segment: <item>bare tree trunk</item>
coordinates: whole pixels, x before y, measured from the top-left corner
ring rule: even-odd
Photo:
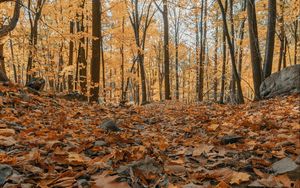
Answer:
[[[204,70],[205,50],[205,45],[203,41],[204,41],[203,23],[204,11],[204,3],[207,1],[205,0],[205,2],[203,1],[202,0],[201,9],[200,27],[200,55],[199,70],[199,74],[198,79],[199,77],[198,84],[198,101],[203,101],[203,97],[204,77]]]
[[[294,23],[294,37],[295,41],[294,48],[294,63],[296,66],[297,62],[297,58],[298,48],[297,50],[298,44],[298,30],[299,20],[296,20]]]
[[[217,75],[218,71],[218,49],[219,43],[218,39],[219,29],[220,28],[216,27],[215,32],[215,41],[214,58],[214,100],[216,103],[217,99],[218,83],[218,79]],[[218,12],[217,11],[216,18],[217,21],[219,16]]]
[[[279,58],[278,67],[278,71],[282,70],[281,69],[281,68],[283,61],[285,41],[285,37],[284,20],[284,5],[282,0],[280,7],[280,9],[281,13],[278,22],[279,20],[280,26],[280,35],[279,33],[280,47]]]
[[[33,57],[36,52],[38,36],[38,23],[41,17],[43,8],[46,0],[38,0],[37,3],[37,8],[36,6],[37,11],[33,18],[31,11],[28,11],[29,18],[30,22],[30,26],[31,30],[30,31],[29,48],[29,52],[27,68],[26,79],[26,83],[27,83],[34,77],[36,73],[35,72],[31,72],[34,66],[34,61]],[[31,9],[31,0],[28,0],[28,8]]]
[[[222,104],[224,103],[225,89],[226,72],[226,58],[227,60],[226,53],[227,55],[226,51],[226,49],[227,51],[226,44],[225,27],[223,23],[223,33],[222,40],[223,52],[222,69],[221,84],[220,101],[221,105]],[[225,0],[225,6],[224,11],[226,16],[227,10],[228,3],[227,0]]]
[[[233,8],[233,0],[229,0],[230,13],[229,16],[230,17],[231,35],[232,42],[234,53],[235,51],[235,32],[234,28],[233,11],[234,11]],[[231,75],[232,79],[231,77],[231,85],[230,83],[231,87],[230,90],[231,96],[231,100],[235,101],[236,95],[236,82],[233,71],[232,69]]]
[[[254,99],[257,100],[261,99],[260,94],[260,88],[259,90],[262,80],[261,60],[261,59],[259,47],[258,33],[257,28],[256,14],[255,7],[255,1],[253,0],[248,0],[247,5],[247,10],[249,29],[250,45],[251,57],[252,67],[252,71],[255,95]]]
[[[227,42],[229,47],[231,59],[232,67],[235,79],[237,83],[237,103],[239,104],[244,103],[244,100],[242,91],[240,78],[237,71],[235,59],[235,54],[230,37],[228,30],[228,28],[226,18],[225,10],[222,4],[221,0],[217,0],[220,7],[222,13],[223,23],[225,31],[226,39],[227,37]]]
[[[164,32],[164,53],[165,79],[165,99],[167,100],[171,100],[170,82],[170,69],[169,65],[170,61],[169,54],[169,28],[168,11],[168,7],[167,0],[163,0],[163,14]]]
[[[68,66],[73,66],[74,56],[74,43],[72,39],[71,39],[69,43],[69,59]],[[73,91],[73,70],[70,74],[69,72],[68,79],[68,91],[71,92]],[[74,34],[74,28],[75,24],[74,21],[70,21],[70,33],[71,35]]]
[[[263,72],[264,79],[270,76],[272,72],[272,68],[274,51],[275,34],[276,30],[276,0],[268,0],[268,28],[267,35],[266,48],[264,65]]]
[[[91,103],[93,101],[97,102],[99,97],[99,93],[100,75],[100,66],[101,50],[100,52],[101,46],[100,36],[101,28],[101,24],[100,26],[101,20],[101,0],[93,0],[92,3],[92,29],[93,37],[97,38],[93,40],[92,41],[92,49],[91,70],[91,80],[92,84],[91,91],[91,95],[92,95],[90,99]]]

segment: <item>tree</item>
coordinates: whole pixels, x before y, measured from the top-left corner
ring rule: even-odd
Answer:
[[[0,39],[5,36],[9,34],[16,26],[18,22],[20,14],[21,2],[21,0],[17,0],[15,5],[14,12],[13,16],[9,24],[1,26],[0,31]],[[6,74],[4,60],[4,44],[0,43],[0,81],[7,81],[9,80]],[[0,4],[6,2],[13,1],[11,0],[0,0]]]
[[[28,13],[30,24],[30,30],[29,47],[29,51],[27,67],[26,78],[26,83],[27,83],[35,76],[35,72],[31,72],[34,66],[34,55],[36,52],[36,48],[38,41],[38,25],[42,15],[42,11],[45,3],[46,3],[46,0],[37,0],[36,6],[32,5],[32,0],[28,0]],[[34,11],[34,15],[32,15],[32,11],[31,13],[32,8]]]
[[[92,42],[92,50],[91,69],[91,81],[93,85],[91,88],[91,101],[98,101],[99,96],[100,68],[100,64],[101,50],[100,52],[101,46],[100,42],[101,20],[101,0],[93,0],[92,3],[92,29],[93,37],[95,37]]]
[[[260,99],[260,87],[262,80],[261,60],[259,45],[256,15],[255,4],[255,0],[248,0],[247,3],[248,26],[249,30],[250,45],[251,57],[252,68],[252,72],[254,87],[254,92],[255,98],[254,96],[255,101]]]
[[[234,77],[235,81],[236,79],[237,89],[237,103],[239,104],[244,103],[244,101],[241,84],[241,80],[238,74],[235,59],[235,54],[231,39],[229,33],[226,18],[225,10],[221,1],[222,0],[217,0],[222,14],[223,23],[224,27],[224,33],[226,37],[229,48],[231,60]]]
[[[173,7],[173,17],[172,22],[173,20],[174,33],[175,51],[175,81],[176,79],[175,96],[178,101],[179,99],[179,84],[180,86],[179,79],[179,52],[180,34],[180,30],[181,22],[180,24],[181,14],[181,9],[178,7]]]
[[[275,33],[276,31],[276,0],[268,0],[268,22],[267,37],[265,53],[265,58],[263,72],[264,79],[270,76],[272,71],[273,58],[274,52]]]
[[[170,66],[169,47],[169,28],[168,9],[168,1],[166,0],[162,0],[163,5],[163,9],[160,8],[158,4],[154,1],[158,9],[161,13],[163,17],[164,38],[164,64],[165,72],[164,76],[165,86],[165,99],[167,100],[171,100],[170,81]]]
[[[138,0],[134,0],[132,1],[126,1],[128,8],[129,19],[133,29],[135,41],[137,49],[137,57],[139,64],[139,68],[141,77],[142,95],[142,101],[141,103],[142,105],[147,103],[147,97],[146,80],[146,76],[144,62],[145,55],[144,52],[145,49],[147,32],[152,20],[155,13],[155,11],[151,12],[152,2],[152,1],[147,3],[147,0],[143,0],[145,1],[141,2]]]

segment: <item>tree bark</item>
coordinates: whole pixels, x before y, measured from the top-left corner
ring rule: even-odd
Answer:
[[[244,100],[242,91],[240,78],[237,71],[235,59],[235,54],[232,43],[228,30],[228,28],[226,18],[225,10],[222,4],[221,0],[217,0],[221,10],[222,14],[223,23],[225,31],[224,31],[226,36],[228,45],[229,47],[231,59],[232,66],[234,77],[237,83],[237,103],[239,104],[244,103]]]
[[[101,0],[93,0],[92,3],[92,31],[93,37],[95,37],[96,38],[92,40],[92,48],[91,69],[91,96],[90,101],[93,102],[97,102],[99,97],[99,93],[100,75],[100,63],[101,53],[100,51],[101,47],[100,40],[100,34],[101,26],[100,28],[101,16]]]
[[[257,28],[256,14],[255,7],[255,0],[248,0],[247,5],[248,25],[249,29],[250,45],[251,56],[252,70],[253,79],[255,96],[254,99],[258,101],[261,97],[260,96],[260,88],[259,90],[262,80],[261,60],[261,59],[259,47],[258,35]]]
[[[264,79],[270,76],[272,72],[272,68],[274,51],[275,34],[276,30],[276,0],[268,0],[268,24],[267,35],[266,48],[264,66],[263,73]]]
[[[170,69],[169,65],[170,61],[169,54],[169,28],[168,11],[168,7],[167,0],[163,0],[163,14],[164,32],[164,55],[165,73],[165,99],[167,100],[171,100],[170,82]]]
[[[74,56],[74,43],[72,39],[71,39],[69,43],[69,59],[68,66],[73,66]],[[68,91],[71,92],[73,91],[73,71],[70,71],[68,75]],[[70,33],[71,35],[74,34],[74,27],[75,25],[74,21],[70,21]]]

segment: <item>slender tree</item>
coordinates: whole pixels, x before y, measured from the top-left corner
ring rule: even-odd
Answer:
[[[275,31],[276,33],[276,0],[268,0],[268,22],[267,37],[266,46],[265,57],[263,73],[264,73],[264,78],[266,78],[270,76],[272,71],[273,57],[274,53]]]
[[[261,59],[259,45],[256,15],[255,4],[255,0],[248,0],[247,3],[248,26],[249,30],[250,45],[251,57],[252,68],[252,72],[254,87],[254,92],[255,98],[254,96],[255,101],[260,99],[260,87],[262,80]]]
[[[241,80],[238,74],[238,73],[235,60],[235,54],[232,43],[229,33],[227,24],[225,10],[221,1],[222,0],[217,0],[222,14],[223,23],[224,27],[224,32],[227,39],[227,41],[230,53],[231,60],[233,72],[234,73],[234,77],[237,83],[237,103],[244,103],[244,101],[241,84]]]
[[[34,55],[36,52],[37,45],[38,41],[38,32],[39,22],[41,18],[44,5],[46,2],[46,0],[37,0],[36,6],[33,6],[33,9],[32,6],[32,1],[30,0],[28,0],[28,6],[29,10],[28,13],[30,24],[30,30],[29,47],[29,51],[27,67],[26,78],[26,83],[27,83],[34,77],[36,73],[35,72],[31,72],[34,66]],[[33,16],[31,10],[32,9],[34,10],[35,14]]]

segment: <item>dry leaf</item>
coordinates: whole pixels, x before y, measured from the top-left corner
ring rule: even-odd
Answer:
[[[97,176],[93,176],[92,178],[94,181],[93,188],[130,188],[130,186],[125,182],[116,182],[116,178],[117,180],[118,176],[111,176],[99,175]]]
[[[242,172],[234,172],[232,176],[232,178],[230,182],[230,184],[240,184],[240,183],[249,181],[251,176],[249,174]]]

